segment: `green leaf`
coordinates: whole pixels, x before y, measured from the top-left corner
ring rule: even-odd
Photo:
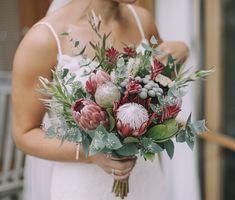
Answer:
[[[172,159],[174,154],[174,142],[173,144],[172,140],[167,140],[169,141],[164,142],[164,146],[167,152],[168,156]]]
[[[180,130],[176,137],[176,142],[177,142],[181,143],[186,142],[186,131],[182,129],[183,130]]]
[[[149,153],[145,153],[144,156],[145,159],[150,161],[154,161],[155,157],[155,154],[153,153],[147,152]]]
[[[162,147],[155,143],[152,143],[150,147],[152,153],[159,153],[163,151]]]
[[[179,126],[176,120],[174,119],[168,119],[170,120],[166,120],[163,124],[157,125],[151,128],[147,133],[147,137],[150,138],[154,139],[156,141],[160,141],[168,139],[174,136],[177,132],[179,128]]]
[[[189,123],[188,126],[189,126],[192,133],[196,134],[200,134],[206,131],[207,130],[206,125],[206,124],[205,120],[201,120],[191,123]]]
[[[116,153],[122,156],[132,156],[138,154],[139,150],[138,149],[138,145],[137,147],[136,143],[130,143],[126,144],[123,144],[123,145],[120,149],[116,150]]]
[[[81,55],[85,52],[86,48],[86,46],[84,46],[84,47],[79,53],[79,55]]]
[[[152,50],[150,46],[145,43],[142,42],[141,44],[144,49],[148,51],[151,51]]]
[[[77,47],[79,47],[77,46],[81,43],[79,41],[75,41],[75,42],[74,46]]]
[[[103,149],[105,148],[105,142],[104,138],[105,136],[104,134],[100,132],[96,132],[95,136],[94,136],[90,145],[90,155],[93,155],[99,152]]]
[[[86,159],[89,155],[89,138],[86,136],[84,136],[82,142],[83,147]]]
[[[67,32],[65,32],[60,34],[63,36],[67,36],[71,33]]]
[[[158,42],[156,38],[154,37],[156,36],[152,36],[150,40],[150,43],[154,45],[158,44]]]
[[[138,139],[134,137],[126,137],[123,142],[124,143],[139,143],[139,139]]]
[[[164,136],[167,135],[168,130],[166,126],[163,124],[159,124],[161,125],[157,125],[153,127],[147,132],[147,136],[150,138],[155,139],[153,140],[158,140],[166,137]]]
[[[186,142],[188,146],[189,146],[192,151],[193,151],[194,148],[195,138],[191,136],[188,134],[186,134]]]
[[[153,112],[156,112],[157,108],[157,106],[153,104],[150,104],[150,107]]]
[[[179,127],[178,122],[174,119],[168,119],[170,120],[166,120],[164,123],[164,125],[166,125],[168,129],[168,135],[171,136],[169,135],[174,135],[179,129]]]
[[[111,108],[107,108],[106,111],[108,113],[110,126],[109,130],[110,132],[114,129],[115,125],[115,120],[113,116],[113,109]]]
[[[169,54],[168,57],[168,61],[166,65],[163,69],[163,70],[162,74],[170,78],[171,78],[172,71],[173,73],[174,71],[174,66],[175,68],[174,59],[172,56],[172,55]]]
[[[49,139],[52,139],[56,137],[57,136],[57,132],[55,127],[54,126],[50,126],[45,132],[45,137]]]
[[[65,68],[63,70],[62,79],[64,79],[67,75],[69,73],[69,69]]]
[[[186,126],[189,126],[187,125],[191,122],[191,118],[192,114],[191,112],[186,122]]]
[[[122,147],[122,145],[118,137],[113,133],[109,133],[107,136],[107,138],[105,144],[106,142],[105,146],[109,149],[114,150],[118,149]]]

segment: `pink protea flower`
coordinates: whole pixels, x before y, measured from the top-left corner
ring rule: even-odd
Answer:
[[[107,82],[110,82],[111,80],[111,79],[110,75],[103,70],[99,69],[99,70],[94,71],[90,76],[87,82],[86,83],[86,91],[93,95],[95,94],[96,90],[98,87],[99,86]]]
[[[115,48],[112,47],[106,50],[106,55],[108,63],[111,64],[111,65],[116,63],[119,53]]]
[[[128,57],[133,58],[135,56],[136,52],[134,48],[129,47],[125,47],[124,50],[124,51],[127,55]]]
[[[106,82],[108,83],[103,84],[97,88],[96,92],[95,93],[95,101],[100,107],[105,108],[112,108],[115,101],[119,102],[121,95],[119,90],[117,86],[111,82]]]
[[[116,116],[117,123],[116,124],[117,129],[119,134],[123,137],[127,137],[131,136],[138,137],[144,134],[146,131],[149,124],[149,118],[147,110],[142,106],[140,104],[134,103],[128,103],[121,106],[117,109]]]
[[[74,120],[78,126],[85,130],[93,130],[97,128],[100,124],[103,124],[105,126],[109,125],[108,124],[108,119],[106,113],[95,103],[89,100],[85,99],[79,99],[72,107],[72,115]]]
[[[153,65],[151,69],[151,78],[149,79],[154,80],[155,80],[155,79],[159,73],[160,74],[163,70],[163,66],[160,61],[159,61],[156,59],[153,60]]]

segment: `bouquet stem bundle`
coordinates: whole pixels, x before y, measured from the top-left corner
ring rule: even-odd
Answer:
[[[126,196],[127,198],[127,196],[129,192],[129,177],[128,179],[122,180],[114,180],[113,187],[112,186],[112,191],[115,195],[117,197],[121,197],[119,198],[124,199]]]

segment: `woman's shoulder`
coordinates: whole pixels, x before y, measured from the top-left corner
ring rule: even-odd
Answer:
[[[140,20],[142,26],[146,35],[146,38],[149,39],[154,35],[159,37],[159,36],[156,25],[155,20],[153,16],[147,9],[137,5],[132,5],[136,12]]]

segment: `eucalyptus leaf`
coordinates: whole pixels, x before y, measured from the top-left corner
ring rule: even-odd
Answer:
[[[149,48],[149,44],[148,46],[147,44],[142,42],[141,44],[144,49],[148,51],[151,51],[152,50],[150,46]]]
[[[118,149],[122,147],[122,145],[118,137],[113,133],[109,133],[107,136],[105,143],[105,146],[109,149],[114,150]]]
[[[196,134],[200,134],[206,131],[207,130],[206,125],[206,124],[205,120],[201,120],[191,123],[188,124],[188,125],[190,128],[192,133]]]
[[[159,145],[155,143],[152,143],[150,147],[152,153],[159,153],[163,151],[162,147]]]
[[[138,139],[134,137],[126,137],[123,141],[123,143],[139,143],[139,139]]]
[[[158,44],[158,42],[156,38],[154,37],[156,36],[152,36],[150,40],[150,43],[154,45]]]
[[[49,139],[52,139],[56,137],[57,136],[57,132],[55,127],[54,126],[50,126],[47,130],[46,128],[45,135],[45,137]]]
[[[138,154],[139,150],[138,149],[138,145],[137,147],[136,143],[129,143],[127,144],[123,144],[123,145],[120,149],[116,150],[117,154],[121,155],[122,156],[132,156]]]
[[[157,108],[157,106],[153,104],[150,104],[150,107],[153,112],[156,112]]]
[[[180,130],[176,137],[176,142],[177,142],[181,143],[186,142],[186,130],[182,130],[184,129]]]
[[[167,140],[169,141],[164,142],[164,146],[167,152],[168,156],[172,159],[174,154],[174,142],[173,144],[172,140]]]
[[[190,137],[190,135],[186,135],[186,142],[188,146],[189,146],[192,151],[193,151],[194,147],[194,145],[195,141],[194,143],[195,138],[194,137]]]

